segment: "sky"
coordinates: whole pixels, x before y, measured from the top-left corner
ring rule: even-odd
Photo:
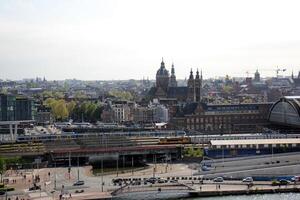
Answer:
[[[220,76],[245,76],[253,74],[257,68],[262,76],[276,76],[275,69],[288,69],[280,75],[290,75],[293,70],[296,75],[300,69],[300,28],[299,24],[300,14],[299,10],[300,2],[288,0],[194,0],[80,0],[1,0],[0,5],[0,79],[6,79],[17,80],[25,78],[45,77],[49,80],[75,79],[90,80],[108,80],[154,78],[157,70],[163,57],[168,70],[174,62],[177,79],[183,79],[189,76],[190,69],[202,69],[204,78],[212,78]]]

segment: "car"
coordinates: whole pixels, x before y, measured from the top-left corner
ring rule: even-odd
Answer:
[[[161,183],[167,183],[167,180],[163,179],[160,179],[156,182]]]
[[[153,183],[157,182],[158,178],[152,177],[148,179],[147,178],[147,182],[152,183],[150,184],[155,184]]]
[[[213,182],[223,182],[224,181],[223,177],[217,177],[213,179]]]
[[[29,191],[40,190],[41,190],[41,186],[39,186],[35,184],[34,183],[33,187],[31,187],[30,186]]]
[[[283,179],[282,179],[278,181],[273,181],[272,183],[272,187],[273,186],[287,185],[291,183],[290,181]]]
[[[119,178],[115,179],[112,180],[113,184],[117,184],[123,181],[123,179]]]
[[[79,186],[84,185],[84,181],[80,181],[80,180],[76,182],[72,185],[75,186]]]
[[[291,182],[285,179],[280,179],[282,180],[279,180],[280,185],[289,185]]]
[[[243,179],[242,182],[251,183],[253,182],[253,178],[251,177],[247,177]]]
[[[299,182],[300,180],[300,176],[295,176],[291,178],[291,181],[294,182]]]

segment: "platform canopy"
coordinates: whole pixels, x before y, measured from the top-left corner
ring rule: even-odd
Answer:
[[[266,145],[286,144],[300,144],[300,138],[284,138],[282,139],[256,139],[238,140],[211,140],[211,145],[217,146],[236,145]]]

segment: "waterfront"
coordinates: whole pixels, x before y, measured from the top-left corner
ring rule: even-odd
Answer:
[[[286,194],[275,194],[257,195],[253,195],[245,196],[247,195],[235,196],[217,197],[211,197],[205,198],[201,197],[197,198],[190,198],[188,199],[195,200],[216,200],[299,200],[300,198],[300,194],[296,193],[290,193]]]

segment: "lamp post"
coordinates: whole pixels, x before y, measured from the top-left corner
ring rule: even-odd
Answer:
[[[54,190],[56,190],[56,161],[55,159],[55,163],[54,176]]]
[[[117,155],[116,165],[117,171],[117,176],[118,178],[119,169],[119,165],[118,167],[119,163],[118,164],[119,160],[119,155]]]
[[[103,192],[103,157],[101,160],[101,192]]]

